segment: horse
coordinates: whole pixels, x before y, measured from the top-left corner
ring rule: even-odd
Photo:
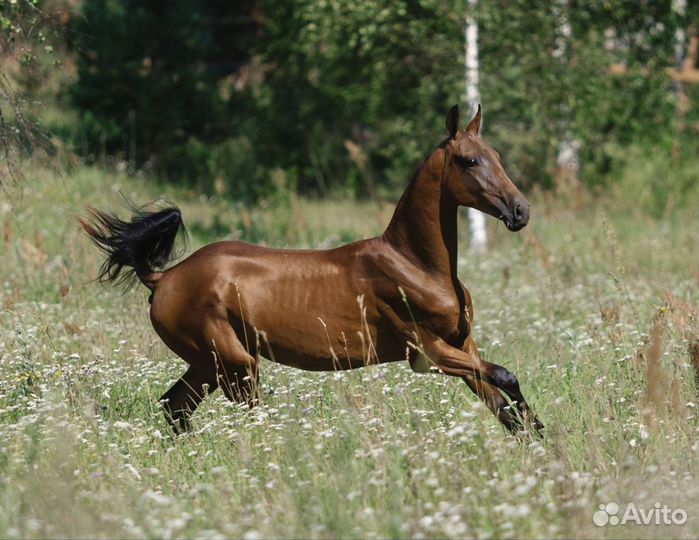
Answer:
[[[88,218],[78,218],[83,229],[106,256],[98,276],[103,283],[136,283],[136,278],[150,290],[150,319],[157,334],[168,347],[189,365],[184,374],[159,400],[175,434],[190,428],[190,417],[205,396],[220,387],[228,399],[252,407],[259,402],[259,357],[304,370],[319,371],[348,370],[374,364],[407,360],[415,373],[434,372],[462,379],[510,433],[540,433],[543,427],[523,397],[517,377],[505,368],[482,359],[472,335],[474,315],[471,294],[457,277],[457,216],[460,205],[475,208],[501,220],[510,231],[519,231],[529,222],[530,204],[505,173],[498,153],[480,138],[481,106],[463,131],[459,129],[459,107],[455,104],[446,115],[447,138],[419,165],[382,235],[326,250],[275,249],[237,241],[221,241],[206,245],[176,265],[163,269],[172,259],[176,237],[184,228],[180,210],[174,206],[155,211],[137,210],[129,222],[92,208]]]

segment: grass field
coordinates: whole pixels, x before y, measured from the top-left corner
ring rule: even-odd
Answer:
[[[469,256],[464,225],[458,273],[471,292],[475,303],[475,338],[486,358],[512,369],[546,428],[544,440],[519,440],[507,435],[460,381],[434,375],[414,375],[407,365],[385,365],[351,372],[314,374],[262,362],[261,406],[251,411],[230,404],[217,392],[195,413],[193,432],[173,439],[155,401],[184,370],[184,364],[163,346],[149,324],[146,288],[126,294],[91,283],[102,259],[79,231],[75,218],[88,204],[106,210],[118,210],[121,191],[140,203],[161,195],[160,188],[145,181],[83,168],[61,175],[29,168],[23,185],[0,196],[0,307],[0,537],[371,537],[663,537],[696,538],[699,533],[699,368],[688,349],[697,338],[698,266],[695,209],[671,206],[660,219],[648,218],[646,192],[630,179],[611,202],[570,194],[532,196],[533,216],[529,226],[517,235],[490,221],[492,245],[486,256]],[[288,200],[252,209],[170,189],[163,194],[180,205],[191,234],[191,249],[214,239],[232,237],[275,245],[327,247],[381,232],[393,209],[390,204]],[[607,502],[653,510],[655,503],[687,512],[685,525],[593,525],[592,514]]]

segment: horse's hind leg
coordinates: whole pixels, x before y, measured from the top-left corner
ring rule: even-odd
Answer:
[[[251,407],[258,401],[257,381],[258,377],[257,361],[243,346],[226,319],[207,320],[197,331],[197,336],[186,343],[179,339],[172,339],[172,335],[166,332],[159,332],[166,344],[186,361],[190,366],[186,372],[161,398],[168,421],[177,434],[189,428],[189,418],[205,397],[220,387],[228,399],[232,401],[246,403]]]
[[[218,384],[215,375],[211,373],[206,374],[190,366],[185,373],[159,400],[164,409],[166,418],[174,431],[180,433],[188,430],[190,426],[189,419],[194,411],[206,396],[217,388]]]
[[[215,362],[217,381],[227,398],[234,402],[245,403],[251,408],[259,402],[259,391],[258,387],[259,379],[258,361],[241,342],[227,320],[219,320],[209,326],[208,335],[213,336],[207,346]]]

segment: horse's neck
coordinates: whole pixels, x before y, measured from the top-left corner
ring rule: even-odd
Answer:
[[[457,206],[443,197],[441,186],[444,163],[444,151],[438,148],[418,169],[398,204],[392,219],[384,233],[384,239],[406,255],[419,260],[424,266],[434,271],[456,277],[457,241]]]

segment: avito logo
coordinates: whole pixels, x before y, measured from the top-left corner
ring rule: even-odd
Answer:
[[[683,509],[671,509],[666,505],[662,505],[657,501],[653,507],[648,509],[639,508],[633,503],[629,503],[622,514],[618,504],[614,502],[599,505],[599,510],[593,514],[592,520],[595,525],[601,527],[609,525],[613,526],[631,523],[639,525],[682,525],[687,522],[688,517],[687,512]]]

